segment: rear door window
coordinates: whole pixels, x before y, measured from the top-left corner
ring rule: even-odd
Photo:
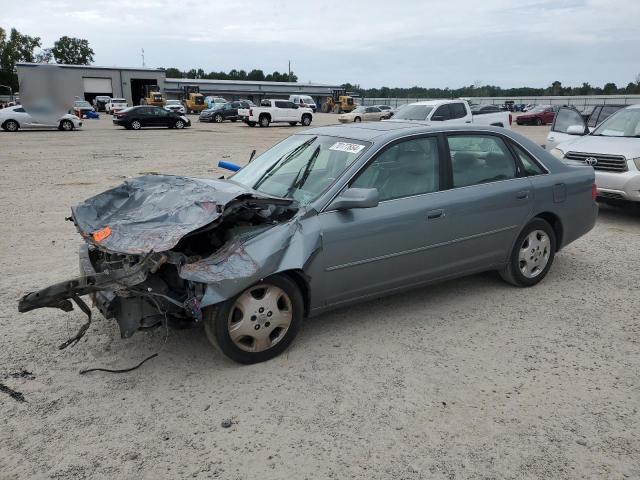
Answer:
[[[516,178],[517,174],[516,163],[507,146],[503,140],[496,136],[473,134],[475,135],[449,135],[447,139],[451,157],[453,180],[453,187],[462,187]]]
[[[467,114],[465,106],[463,103],[453,103],[449,105],[449,106],[451,118],[452,119],[464,118]]]
[[[446,104],[437,108],[432,117],[433,118],[439,116],[441,120],[445,121],[450,119],[450,113],[449,106],[450,105]]]

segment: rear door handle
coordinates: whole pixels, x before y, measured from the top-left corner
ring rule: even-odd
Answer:
[[[518,199],[524,199],[528,198],[529,194],[529,190],[524,190],[517,192],[516,197]]]
[[[444,210],[442,209],[436,209],[438,210],[434,210],[427,212],[427,218],[428,220],[440,218],[444,216]]]

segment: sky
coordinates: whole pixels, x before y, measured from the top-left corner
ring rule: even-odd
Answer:
[[[237,69],[287,72],[288,60],[300,81],[332,84],[353,83],[366,87],[459,87],[473,84],[481,85],[546,87],[558,79],[563,85],[580,86],[584,81],[598,87],[609,81],[624,87],[640,73],[640,0],[350,0],[293,1],[285,0],[113,0],[104,2],[81,0],[30,0],[19,2],[1,1],[0,26],[8,30],[13,26],[23,33],[42,37],[43,47],[50,47],[62,35],[86,38],[95,52],[94,65],[142,67],[141,49],[144,48],[146,67],[203,68],[204,72]]]

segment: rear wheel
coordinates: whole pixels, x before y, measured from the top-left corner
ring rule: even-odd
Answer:
[[[259,123],[260,127],[268,127],[270,123],[270,120],[268,116],[266,115],[264,115],[259,118]]]
[[[303,126],[309,126],[311,123],[312,119],[311,115],[306,114],[302,116],[301,122]]]
[[[298,333],[304,313],[303,299],[299,289],[287,276],[275,275],[246,289],[235,297],[213,308],[209,307],[204,312],[204,323],[206,335],[211,343],[217,344],[224,354],[239,363],[250,364],[268,360],[278,355],[288,347]]]
[[[135,130],[139,130],[141,127],[142,126],[140,121],[138,120],[133,120],[130,124],[131,129]]]
[[[9,120],[5,122],[3,126],[4,130],[10,132],[14,132],[18,131],[19,127],[19,123],[13,120]]]
[[[532,286],[540,282],[547,274],[553,262],[556,249],[556,238],[554,230],[546,221],[536,217],[521,231],[511,253],[508,265],[499,273],[504,280],[514,285],[522,287]]]
[[[536,125],[539,126],[543,125],[543,123],[542,119],[538,118],[537,118],[535,122]]]

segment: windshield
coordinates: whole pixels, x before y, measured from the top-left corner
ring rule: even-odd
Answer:
[[[633,137],[640,138],[640,108],[620,110],[608,118],[595,129],[592,135],[598,136],[621,137]]]
[[[231,179],[264,194],[284,198],[291,198],[303,205],[312,202],[361,155],[369,143],[357,140],[318,135],[318,136],[300,134],[289,137],[265,152],[234,175]]]
[[[433,106],[423,105],[407,105],[407,106],[398,111],[393,117],[393,119],[406,120],[425,120],[433,109]]]

